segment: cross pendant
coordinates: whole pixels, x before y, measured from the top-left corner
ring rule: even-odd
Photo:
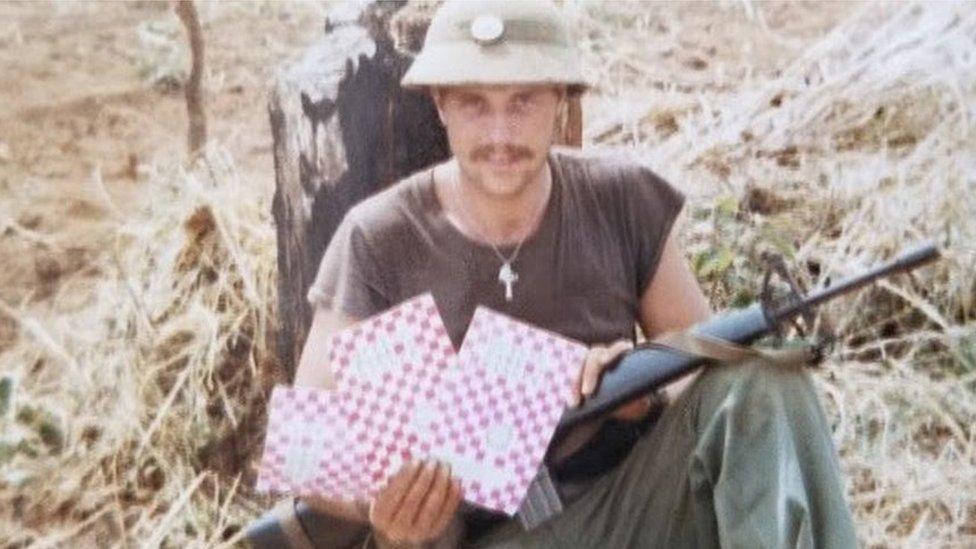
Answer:
[[[505,297],[506,301],[511,301],[513,297],[512,285],[518,280],[518,274],[514,272],[509,263],[505,262],[499,270],[498,279],[501,283],[505,285]]]

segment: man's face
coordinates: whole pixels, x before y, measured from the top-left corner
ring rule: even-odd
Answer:
[[[439,88],[434,94],[440,118],[446,128],[449,142],[466,182],[475,185],[484,193],[502,197],[518,194],[536,179],[545,165],[547,154],[553,142],[556,120],[564,93],[562,88],[545,85],[508,85],[504,86],[463,86]]]

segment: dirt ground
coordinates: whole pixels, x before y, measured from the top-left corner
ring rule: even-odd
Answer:
[[[155,163],[179,161],[185,154],[186,111],[178,76],[186,73],[185,36],[168,2],[4,1],[0,3],[0,134],[0,259],[0,298],[13,305],[45,298],[63,275],[85,268],[91,256],[108,245],[105,225],[154,197],[141,194],[140,181]],[[273,186],[271,139],[265,107],[267,85],[276,67],[297,55],[319,35],[328,3],[245,2],[200,3],[206,46],[207,86],[206,97],[210,142],[222,145],[233,158],[246,185]],[[829,11],[814,3],[762,5],[761,15],[749,14],[745,4],[696,2],[658,4],[647,10],[648,41],[620,45],[634,50],[635,67],[655,67],[662,80],[688,92],[727,87],[743,77],[772,73],[851,9],[849,4],[832,3]],[[600,100],[588,102],[591,117],[600,117],[607,106]]]
[[[86,267],[89,259],[108,245],[106,226],[154,197],[143,195],[140,182],[156,163],[179,162],[185,157],[186,110],[181,88],[172,82],[187,71],[185,36],[168,2],[0,1],[0,219],[0,297],[12,305],[43,299],[62,276]],[[276,66],[311,42],[321,30],[323,5],[264,2],[202,3],[199,9],[206,41],[207,79],[206,103],[210,142],[221,145],[234,158],[245,185],[273,186],[271,139],[265,107],[267,84]]]

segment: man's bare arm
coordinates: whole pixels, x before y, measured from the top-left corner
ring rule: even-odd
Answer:
[[[643,333],[650,339],[664,332],[685,330],[697,323],[707,319],[713,314],[711,308],[688,264],[683,251],[677,241],[676,234],[673,230],[665,245],[659,264],[650,284],[640,299],[639,308],[639,320]],[[667,386],[665,390],[669,397],[673,398],[692,382],[695,376],[691,375],[679,380]]]
[[[303,348],[294,380],[294,385],[330,389],[333,385],[332,372],[324,360],[328,355],[328,341],[333,334],[356,323],[357,319],[349,317],[340,312],[318,307],[315,311],[309,333]],[[350,520],[366,522],[368,518],[367,508],[348,502],[343,502],[303,496],[302,500],[318,511]]]
[[[330,337],[339,331],[356,323],[360,320],[350,317],[338,311],[317,307],[314,313],[312,323],[300,357],[294,380],[295,385],[323,388],[332,388],[332,373],[324,362],[328,352],[327,343]]]

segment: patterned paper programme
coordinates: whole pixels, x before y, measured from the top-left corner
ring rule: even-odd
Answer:
[[[414,426],[418,399],[442,385],[445,372],[457,368],[457,356],[432,296],[428,293],[404,302],[398,306],[337,334],[332,341],[329,362],[334,367],[339,410],[357,450],[365,456],[364,470],[348,473],[358,477],[369,486],[368,495],[372,498],[407,461],[426,457],[417,451],[421,435]]]
[[[278,386],[273,391],[270,403],[267,436],[256,488],[261,492],[287,493],[297,495],[318,495],[338,499],[350,500],[362,498],[370,486],[360,477],[348,472],[363,469],[364,457],[353,444],[340,413],[333,401],[335,393],[315,388]]]
[[[451,463],[455,474],[460,478],[468,501],[511,515],[517,511],[538,469],[582,367],[586,352],[584,345],[511,318],[480,306],[475,313],[459,353],[459,368],[449,373],[439,394],[441,415],[436,423],[431,425],[431,455]]]
[[[427,388],[439,386],[443,372],[455,366],[457,357],[431,295],[425,293],[335,334],[329,343],[330,353],[327,360],[335,374],[333,390],[276,387],[272,398],[265,449],[259,473],[257,490],[298,495],[319,495],[344,499],[371,499],[404,462],[418,456],[413,453],[419,438],[407,423],[412,419],[416,396]]]
[[[449,462],[469,502],[512,515],[518,508],[546,450],[587,352],[583,345],[482,307],[477,308],[459,354],[455,353],[431,294],[424,294],[333,336],[329,361],[335,372],[334,391],[277,388],[273,396],[266,446],[257,488],[268,491],[370,500],[407,461],[433,458]]]

